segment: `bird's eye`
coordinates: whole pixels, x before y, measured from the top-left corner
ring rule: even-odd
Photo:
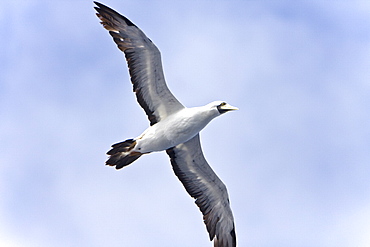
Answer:
[[[227,105],[225,104],[227,103],[223,102],[219,105],[222,106]]]

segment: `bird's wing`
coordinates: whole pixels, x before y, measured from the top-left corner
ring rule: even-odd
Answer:
[[[215,238],[214,247],[236,247],[236,237],[233,217],[229,202],[228,194],[226,187],[210,167],[202,153],[199,136],[199,134],[188,141],[167,150],[167,152],[170,157],[174,172],[183,184],[188,193],[197,200],[195,202],[198,206],[203,214],[203,218],[211,241]]]
[[[128,19],[110,8],[98,2],[94,2],[98,7],[95,8],[102,25],[107,29],[120,50],[124,52],[129,69],[132,84],[138,102],[145,111],[151,124],[152,125],[169,115],[176,112],[184,107],[174,96],[167,87],[163,72],[160,52],[154,44],[139,28]]]

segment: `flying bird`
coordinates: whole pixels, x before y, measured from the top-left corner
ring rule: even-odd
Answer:
[[[191,197],[196,198],[195,202],[200,209],[211,241],[214,240],[214,247],[236,247],[236,236],[233,216],[230,206],[227,190],[224,184],[214,172],[206,161],[201,148],[199,133],[211,120],[229,111],[239,109],[221,101],[215,101],[204,106],[189,108],[183,106],[175,97],[167,87],[163,72],[160,52],[153,42],[133,23],[128,19],[110,8],[98,2],[93,2],[97,5],[95,9],[103,27],[108,30],[119,49],[124,53],[128,66],[132,84],[138,102],[145,112],[150,122],[150,126],[138,137],[114,144],[107,153],[109,157],[105,165],[113,166],[117,169],[123,168],[136,160],[141,156],[148,153],[166,150],[170,158],[171,164],[175,173]]]

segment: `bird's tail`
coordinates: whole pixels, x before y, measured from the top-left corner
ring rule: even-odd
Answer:
[[[109,159],[106,161],[106,165],[114,166],[117,168],[115,169],[120,169],[130,164],[140,157],[143,154],[139,152],[135,152],[131,151],[135,146],[137,142],[133,139],[129,139],[122,142],[118,143],[112,145],[112,149],[107,152],[108,155],[110,155]]]

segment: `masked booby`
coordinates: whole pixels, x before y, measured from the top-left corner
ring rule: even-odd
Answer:
[[[103,27],[108,30],[117,46],[125,55],[134,91],[138,102],[147,115],[151,125],[137,138],[127,140],[112,145],[112,149],[107,152],[109,156],[106,164],[119,169],[130,164],[144,154],[166,150],[175,173],[191,197],[196,198],[195,202],[200,209],[211,241],[214,240],[214,247],[236,247],[236,237],[233,217],[226,187],[210,167],[203,154],[200,143],[199,133],[212,119],[229,111],[239,109],[221,101],[216,101],[201,107],[186,108],[178,101],[167,87],[163,73],[160,52],[151,40],[132,22],[112,9],[98,2],[93,2],[97,5],[95,9]]]

